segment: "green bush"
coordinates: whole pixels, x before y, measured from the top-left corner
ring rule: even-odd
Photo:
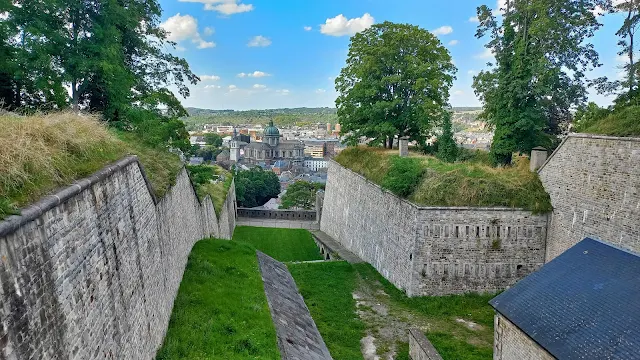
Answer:
[[[206,165],[191,165],[187,166],[192,182],[196,185],[202,185],[210,183],[215,177],[215,171],[214,167]]]
[[[425,170],[421,163],[422,161],[418,158],[414,158],[394,156],[390,160],[391,166],[384,178],[382,183],[382,187],[391,191],[395,194],[402,197],[406,197],[412,194],[420,183],[421,183]]]

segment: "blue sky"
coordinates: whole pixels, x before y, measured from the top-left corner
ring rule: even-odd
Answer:
[[[481,106],[471,88],[473,75],[484,68],[487,61],[483,40],[474,38],[477,24],[471,20],[475,15],[476,7],[483,4],[496,8],[496,0],[486,1],[467,0],[446,2],[421,0],[159,0],[163,10],[163,26],[179,46],[171,52],[187,59],[193,71],[204,80],[191,88],[191,97],[182,100],[184,105],[212,109],[233,109],[237,110],[292,107],[335,106],[334,78],[345,63],[350,35],[375,23],[386,21],[410,23],[432,31],[436,30],[441,41],[450,51],[458,70],[450,101],[453,106]],[[606,75],[615,78],[621,64],[617,60],[616,31],[621,21],[620,15],[609,15],[599,18],[605,25],[591,41],[599,52],[604,66],[588,74],[592,77]],[[602,105],[609,104],[611,100],[594,94],[591,99]]]

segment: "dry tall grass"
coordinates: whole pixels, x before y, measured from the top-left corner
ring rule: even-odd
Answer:
[[[108,164],[130,154],[138,154],[144,166],[145,161],[156,162],[158,157],[165,157],[169,163],[159,167],[151,162],[150,169],[160,168],[165,173],[167,168],[173,169],[169,172],[173,177],[179,168],[179,161],[172,155],[158,149],[146,149],[134,140],[124,141],[116,134],[112,132],[94,116],[78,115],[68,112],[46,114],[41,114],[27,117],[8,114],[0,114],[0,219],[17,208],[36,200],[54,189],[67,185],[74,180],[87,176]],[[167,177],[163,172],[162,176],[149,176],[161,180],[156,184],[163,189],[168,188]]]
[[[424,172],[413,192],[407,198],[418,205],[433,206],[499,206],[528,209],[536,213],[544,213],[552,210],[550,199],[537,175],[530,172],[528,159],[524,157],[517,157],[514,166],[503,168],[495,168],[482,163],[466,162],[447,163],[431,156],[412,153],[411,157],[420,161]],[[397,153],[379,149],[363,147],[345,149],[336,158],[337,162],[363,175],[370,180],[383,186],[391,181],[398,182],[407,181],[399,176],[390,176],[393,166],[391,160]]]

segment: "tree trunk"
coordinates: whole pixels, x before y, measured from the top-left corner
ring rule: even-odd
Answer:
[[[76,112],[79,110],[78,99],[78,92],[76,79],[73,79],[72,82],[72,103],[73,111]]]

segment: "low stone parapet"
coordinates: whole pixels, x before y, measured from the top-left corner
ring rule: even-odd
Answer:
[[[409,330],[409,353],[410,359],[415,360],[442,360],[441,356],[427,338],[420,330],[414,328]]]

